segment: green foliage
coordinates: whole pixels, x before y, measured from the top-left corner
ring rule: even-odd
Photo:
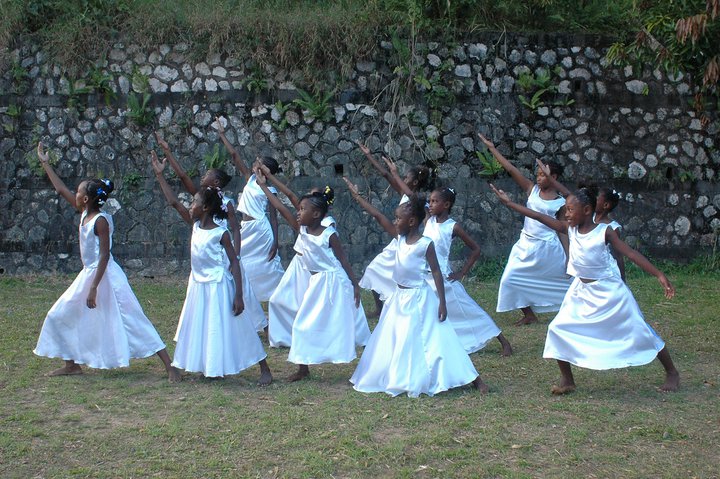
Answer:
[[[37,176],[41,177],[45,176],[45,172],[40,161],[37,156],[36,148],[34,147],[25,154],[25,159],[27,163],[30,170]],[[49,159],[48,162],[53,167],[57,165],[59,161],[59,155],[54,150],[48,149],[47,151]]]
[[[481,151],[475,151],[476,156],[482,165],[482,170],[477,174],[480,176],[489,179],[494,179],[504,172],[504,168],[502,166],[489,150],[483,150]]]
[[[246,78],[241,81],[242,85],[252,94],[257,95],[268,90],[268,81],[264,78],[262,69],[256,67],[252,69],[250,73]]]
[[[129,189],[137,189],[140,185],[142,181],[143,177],[137,172],[130,172],[123,176],[122,181],[123,179],[123,184],[124,188]]]
[[[6,114],[10,119],[10,122],[4,122],[2,126],[5,131],[9,134],[14,133],[17,127],[17,122],[22,113],[22,107],[15,104],[11,104],[7,107]]]
[[[272,121],[272,124],[275,129],[280,132],[284,131],[288,124],[286,116],[286,112],[292,107],[292,104],[284,104],[280,99],[275,103],[274,107],[280,117],[280,121]]]
[[[226,149],[219,144],[216,143],[213,148],[210,152],[204,155],[203,160],[207,170],[223,168],[226,164],[228,160]]]
[[[106,105],[110,106],[111,102],[116,99],[117,96],[111,87],[113,76],[105,72],[99,66],[92,66],[88,75],[87,85],[97,94],[102,96]]]
[[[330,102],[335,94],[334,90],[323,94],[319,89],[314,89],[312,94],[300,89],[297,90],[299,97],[292,102],[304,111],[305,116],[311,118],[326,122],[331,118]]]
[[[23,95],[27,92],[29,85],[29,74],[26,69],[21,66],[22,65],[15,60],[10,67],[10,74],[13,80],[13,92],[18,95]]]
[[[131,81],[133,89],[141,93],[147,93],[150,91],[149,78],[148,76],[141,72],[137,66],[134,66],[131,78]]]
[[[80,95],[86,95],[92,92],[92,88],[86,85],[83,80],[69,79],[63,76],[63,79],[68,83],[68,92],[66,102],[66,107],[79,111],[83,111],[85,108],[81,101]]]
[[[128,96],[127,101],[128,110],[127,115],[137,126],[144,127],[149,125],[153,122],[155,114],[153,109],[148,105],[151,98],[150,93],[140,94],[133,93]]]

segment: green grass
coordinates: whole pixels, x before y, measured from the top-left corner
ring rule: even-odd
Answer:
[[[633,273],[628,281],[649,321],[665,339],[682,374],[682,389],[676,394],[661,394],[654,388],[663,381],[660,364],[605,372],[576,369],[577,393],[564,397],[551,397],[548,389],[559,374],[554,362],[541,359],[545,330],[551,315],[541,315],[542,323],[521,328],[509,326],[518,314],[492,314],[517,352],[512,358],[500,358],[498,343],[471,357],[492,391],[484,398],[467,387],[420,399],[356,393],[347,382],[356,364],[314,366],[310,380],[288,385],[281,380],[295,369],[286,360],[287,350],[269,350],[268,360],[277,380],[268,388],[256,387],[257,367],[223,380],[207,380],[193,374],[177,385],[167,384],[158,358],[134,360],[129,368],[109,371],[87,369],[84,376],[47,378],[43,374],[59,366],[61,361],[35,357],[32,353],[45,313],[71,281],[70,277],[0,278],[0,398],[0,477],[259,477],[263,478],[360,477],[501,477],[524,478],[547,477],[717,477],[720,463],[716,445],[720,444],[720,354],[717,347],[720,335],[716,313],[720,290],[718,274],[698,275],[691,267],[677,268],[669,276],[679,289],[675,300],[664,300],[655,278]],[[136,293],[163,338],[172,338],[184,296],[185,278],[131,281]],[[498,282],[467,281],[468,291],[489,311],[493,310]]]

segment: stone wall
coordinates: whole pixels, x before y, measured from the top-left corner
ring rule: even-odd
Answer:
[[[86,176],[110,176],[118,187],[107,207],[115,213],[114,255],[129,273],[149,276],[188,272],[189,229],[165,203],[150,169],[148,150],[158,148],[151,132],[159,130],[189,173],[201,174],[213,154],[224,151],[212,122],[217,115],[226,126],[228,137],[250,163],[260,150],[273,152],[294,192],[305,192],[310,186],[327,183],[336,188],[337,202],[333,211],[354,268],[359,271],[389,240],[379,227],[351,201],[340,178],[344,175],[359,183],[375,204],[391,215],[398,198],[369,165],[354,142],[365,142],[376,155],[384,154],[396,161],[401,171],[414,164],[433,166],[439,184],[453,185],[459,192],[453,214],[480,244],[486,257],[505,255],[517,237],[523,219],[501,206],[488,188],[477,131],[489,136],[530,178],[536,159],[557,161],[566,168],[562,180],[570,186],[583,179],[615,187],[623,198],[616,212],[630,244],[659,257],[686,258],[714,244],[720,225],[718,122],[703,126],[688,104],[692,91],[683,78],[668,78],[656,70],[636,77],[630,68],[616,69],[602,60],[609,41],[599,37],[485,35],[452,46],[436,43],[416,44],[413,57],[404,58],[383,40],[374,61],[357,63],[350,76],[331,96],[328,117],[321,120],[291,101],[299,96],[292,73],[214,54],[195,62],[187,45],[162,46],[147,52],[130,43],[117,43],[102,68],[115,95],[106,103],[101,95],[77,93],[85,82],[69,80],[31,44],[11,52],[0,79],[0,207],[0,271],[5,274],[72,272],[80,268],[77,240],[77,216],[32,163],[36,141],[41,140],[60,158],[56,170],[72,189]],[[133,119],[127,98],[149,92],[148,108],[155,113],[152,125],[140,128]],[[521,89],[529,73],[536,80],[548,73],[545,94]],[[293,234],[287,226],[281,226],[282,258],[290,259]],[[519,190],[506,176],[495,180],[519,199]],[[235,197],[243,187],[237,176],[226,190]],[[404,75],[413,58],[419,69]],[[323,104],[319,93],[314,106]],[[229,160],[227,170],[236,173]],[[179,181],[170,181],[180,191]]]

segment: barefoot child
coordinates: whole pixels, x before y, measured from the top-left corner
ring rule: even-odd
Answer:
[[[480,256],[480,247],[456,221],[448,216],[457,196],[452,188],[446,187],[432,191],[429,202],[429,217],[425,223],[423,234],[433,241],[444,281],[444,285],[448,314],[447,319],[454,328],[468,355],[483,348],[493,339],[497,338],[502,348],[501,355],[506,356],[512,355],[512,349],[509,343],[490,316],[467,294],[461,282]],[[459,237],[472,252],[460,271],[454,273],[450,267],[449,257],[452,243],[454,237]],[[434,281],[428,277],[428,284],[434,288]]]
[[[506,267],[501,278],[498,295],[497,312],[504,312],[520,308],[524,315],[515,324],[524,325],[537,322],[536,312],[546,312],[557,311],[572,280],[565,273],[566,255],[557,234],[549,228],[531,218],[526,218],[520,237],[511,250]],[[557,178],[561,173],[561,167],[553,163],[547,165],[552,173],[549,178],[539,166],[536,176],[536,184],[529,180],[496,149],[493,143],[480,134],[479,137],[496,159],[528,196],[527,207],[543,214],[553,216],[566,203],[555,183],[551,182],[552,177]]]
[[[615,271],[609,247],[628,258],[649,274],[655,276],[663,287],[666,299],[673,298],[675,291],[668,279],[641,254],[625,244],[608,224],[597,224],[592,221],[596,199],[593,190],[582,188],[569,197],[566,206],[566,221],[561,221],[512,202],[504,192],[491,186],[503,204],[560,232],[567,232],[569,239],[569,252],[568,273],[575,278],[563,301],[558,314],[549,325],[543,357],[557,359],[561,374],[561,382],[550,390],[554,394],[564,394],[574,391],[575,385],[571,365],[600,370],[647,364],[657,357],[666,371],[665,383],[659,388],[664,391],[676,391],[679,386],[679,375],[663,341],[646,322],[631,292]]]
[[[112,181],[94,179],[81,181],[76,194],[69,190],[50,165],[48,156],[40,142],[36,151],[41,164],[58,193],[82,214],[79,227],[80,247],[83,269],[73,283],[57,301],[47,314],[34,353],[40,356],[64,359],[65,366],[52,372],[51,376],[82,374],[81,363],[94,368],[108,369],[128,366],[130,358],[142,358],[157,354],[164,364],[170,381],[175,382],[180,380],[180,372],[173,367],[165,346],[152,324],[145,315],[121,268],[114,260],[111,253],[113,227],[112,216],[99,210],[113,189]]]
[[[238,373],[259,362],[261,372],[259,385],[271,384],[272,376],[266,361],[266,354],[250,320],[242,313],[244,308],[241,273],[230,235],[226,228],[217,225],[215,218],[225,218],[221,191],[214,187],[203,187],[195,195],[189,210],[181,204],[162,174],[167,161],[160,162],[153,150],[152,155],[152,166],[162,191],[168,202],[192,228],[191,245],[191,269],[186,296],[179,322],[173,365],[190,372],[199,372],[208,377],[221,377]]]
[[[382,392],[394,396],[404,393],[416,398],[421,394],[433,395],[455,387],[471,384],[483,393],[487,393],[487,387],[481,379],[451,325],[445,321],[447,313],[443,280],[432,240],[420,234],[419,227],[425,217],[425,201],[414,196],[396,208],[394,225],[378,210],[358,194],[357,187],[346,180],[354,199],[390,233],[395,230],[398,242],[392,273],[396,288],[386,301],[377,325],[350,380],[358,392]],[[432,273],[437,293],[426,283],[428,272]]]

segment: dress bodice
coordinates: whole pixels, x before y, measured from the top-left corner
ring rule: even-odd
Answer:
[[[191,241],[191,275],[195,281],[201,283],[220,282],[225,274],[229,274],[229,267],[230,263],[225,250],[221,242],[222,236],[228,229],[219,226],[211,229],[202,229],[199,222],[195,222],[193,226]]]
[[[426,223],[423,231],[423,235],[429,238],[433,241],[441,272],[446,276],[451,273],[449,258],[453,236],[453,232],[456,221],[450,218],[439,224],[435,216],[431,216]]]
[[[81,216],[79,228],[79,241],[82,263],[85,268],[97,268],[100,257],[100,241],[94,230],[96,221],[101,217],[105,218],[109,225],[109,234],[110,250],[112,247],[112,235],[114,230],[114,226],[112,216],[104,212],[100,212],[83,225],[88,212],[83,212]],[[112,260],[112,255],[109,256]]]
[[[610,248],[606,242],[606,231],[610,224],[597,224],[590,232],[583,234],[579,233],[577,227],[568,227],[569,249],[569,257],[567,271],[569,275],[580,278],[597,280],[611,276],[615,273],[615,261],[610,252]]]
[[[229,229],[229,224],[227,218],[214,217],[213,220],[217,225],[224,228]],[[226,196],[223,196],[222,201],[223,206],[227,209],[226,211],[230,212],[230,209],[234,207],[232,200]]]
[[[396,259],[392,275],[393,279],[398,285],[409,288],[418,288],[425,284],[425,280],[430,270],[429,266],[426,259],[426,253],[428,246],[432,243],[431,239],[425,236],[421,236],[418,241],[412,244],[407,244],[405,236],[399,236],[397,242]]]
[[[238,207],[238,211],[254,218],[259,219],[265,216],[268,202],[267,197],[256,180],[256,175],[252,174],[248,180],[239,199]],[[276,189],[268,185],[268,189],[274,194],[276,194]]]
[[[299,234],[302,238],[302,244],[304,249],[303,258],[303,262],[306,268],[312,272],[328,272],[341,270],[342,266],[330,246],[330,237],[337,232],[334,227],[326,227],[319,236],[308,234],[306,226],[300,226]]]
[[[527,208],[549,216],[555,217],[556,212],[565,204],[565,199],[560,197],[550,200],[545,200],[540,197],[540,188],[536,185],[534,185],[526,203]],[[530,218],[526,216],[522,232],[531,237],[547,241],[557,238],[556,232],[538,221]]]

